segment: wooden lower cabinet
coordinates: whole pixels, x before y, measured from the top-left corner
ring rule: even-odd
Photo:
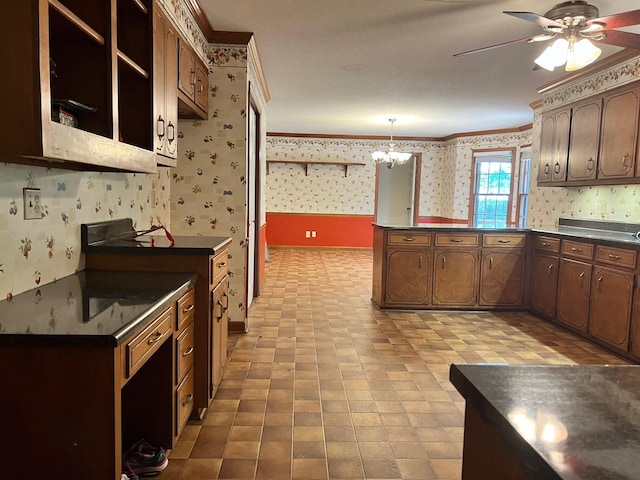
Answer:
[[[530,282],[530,306],[535,311],[550,319],[554,319],[556,311],[556,296],[558,281],[558,273],[559,257],[550,255],[537,253],[533,257],[531,265]]]
[[[210,363],[212,367],[211,374],[212,376],[210,384],[212,389],[211,393],[212,397],[220,384],[226,367],[228,353],[227,348],[228,326],[229,286],[228,276],[225,276],[215,287],[211,292],[213,313],[211,317],[213,335],[211,339],[212,345],[210,349],[211,359]]]
[[[394,247],[390,247],[387,252],[386,269],[385,304],[395,306],[413,306],[428,305],[430,301],[430,284],[429,280],[430,264],[430,252],[425,250]]]
[[[482,259],[480,283],[479,304],[490,306],[494,305],[511,306],[522,305],[524,272],[525,268],[525,257],[523,252],[519,250],[512,251],[493,251],[483,252]]]
[[[558,280],[557,307],[556,317],[558,321],[570,327],[586,333],[589,310],[590,289],[591,285],[592,265],[582,262],[563,258],[560,263]]]
[[[477,302],[477,291],[479,264],[478,260],[479,254],[479,249],[437,249],[434,253],[433,276],[433,293],[432,304],[444,306],[474,306]]]
[[[592,278],[588,332],[590,336],[617,350],[627,351],[628,347],[633,295],[634,291],[634,274],[621,271],[606,267],[594,266]]]

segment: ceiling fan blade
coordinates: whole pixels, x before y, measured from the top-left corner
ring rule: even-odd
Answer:
[[[600,23],[605,24],[607,30],[640,24],[640,10],[635,10],[593,19],[587,21],[587,24],[596,23]]]
[[[640,34],[636,34],[628,32],[619,31],[615,30],[606,30],[606,36],[604,39],[598,40],[601,43],[640,50]]]
[[[539,40],[540,35],[535,35],[535,36],[518,39],[505,42],[475,49],[463,52],[457,53],[452,56],[456,57],[476,53],[492,49],[508,45],[513,44],[525,42],[533,42]],[[549,36],[549,38],[553,38],[553,36]]]
[[[554,27],[563,29],[567,27],[560,23],[535,13],[531,12],[504,11],[503,11],[503,13],[513,16],[520,19],[534,23],[544,28],[550,27]]]

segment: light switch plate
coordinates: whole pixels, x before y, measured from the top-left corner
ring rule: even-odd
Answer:
[[[42,219],[41,197],[41,193],[40,189],[32,188],[23,188],[24,210],[24,219]]]

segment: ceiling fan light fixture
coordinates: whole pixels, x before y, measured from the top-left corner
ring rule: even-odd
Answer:
[[[601,49],[597,47],[587,38],[584,38],[579,41],[574,43],[569,49],[567,53],[567,59],[565,69],[567,71],[573,71],[578,70],[594,62],[601,54]]]
[[[394,118],[388,120],[391,124],[391,133],[388,151],[375,151],[370,154],[376,163],[388,163],[390,168],[395,165],[400,165],[405,163],[412,157],[412,153],[400,152],[395,151],[396,144],[393,141],[393,123],[397,120]]]
[[[567,58],[569,43],[565,38],[559,38],[546,48],[543,52],[534,62],[541,67],[549,71],[553,71],[555,67],[558,67],[562,65],[567,61]]]

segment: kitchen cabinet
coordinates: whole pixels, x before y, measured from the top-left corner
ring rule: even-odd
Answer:
[[[149,0],[100,0],[96,2],[77,0],[30,0],[18,2],[1,2],[0,11],[1,18],[10,19],[4,26],[5,36],[14,40],[0,44],[0,56],[6,65],[11,65],[11,75],[3,76],[2,102],[4,115],[11,119],[0,132],[0,157],[3,161],[48,166],[86,170],[115,170],[141,172],[156,172],[152,133],[152,7]]]
[[[154,130],[153,134],[155,151],[158,164],[168,166],[177,166],[177,125],[178,121],[177,92],[177,62],[178,36],[175,28],[160,6],[156,3],[154,13]]]
[[[211,353],[212,351],[212,358],[211,362],[212,368],[212,379],[211,384],[214,390],[218,388],[223,377],[226,366],[228,354],[227,348],[228,328],[229,285],[230,284],[226,273],[220,282],[214,288],[211,293],[212,297],[212,304],[214,312],[212,316],[212,328],[213,332]]]
[[[585,102],[574,107],[571,121],[570,138],[570,144],[567,173],[567,182],[595,180],[597,170],[600,126],[601,108],[602,101],[599,97],[598,99]]]
[[[130,218],[92,224],[81,225],[83,250],[85,257],[85,268],[91,270],[109,270],[159,272],[190,272],[198,274],[194,289],[195,311],[194,317],[193,386],[193,402],[191,418],[195,420],[201,420],[216,392],[219,384],[215,377],[217,371],[226,365],[227,353],[226,343],[227,325],[222,323],[226,317],[220,318],[220,323],[215,316],[214,289],[228,278],[228,249],[231,239],[223,237],[202,237],[174,236],[175,243],[171,244],[162,236],[156,236],[152,247],[149,240],[141,244],[131,241],[104,241],[102,234],[109,229],[115,232],[132,230]],[[220,352],[214,351],[217,345],[223,346]],[[220,299],[226,306],[227,298]],[[216,339],[216,328],[220,328]]]
[[[193,118],[208,119],[208,68],[204,63],[196,54],[190,45],[179,37],[178,42],[178,86],[179,116],[182,118]]]
[[[479,299],[479,305],[496,306],[521,306],[523,302],[523,290],[526,258],[524,251],[526,240],[526,234],[484,234],[481,269]]]
[[[0,440],[3,478],[58,479],[67,477],[70,471],[88,472],[91,480],[117,480],[121,479],[123,451],[142,438],[155,445],[170,449],[175,445],[175,351],[177,304],[188,295],[196,276],[186,273],[159,274],[155,273],[83,271],[0,302],[0,316],[3,326],[0,336],[0,361],[4,367],[0,408],[6,415]],[[35,438],[39,439],[37,447],[24,448]],[[35,296],[48,303],[34,303]],[[34,461],[34,448],[38,451],[38,461]]]
[[[590,336],[612,348],[625,352],[628,348],[635,278],[633,270],[635,269],[637,252],[630,250],[598,245],[596,249],[595,265],[593,269],[588,332]]]
[[[194,382],[193,365],[195,338],[194,320],[195,314],[195,292],[193,287],[177,301],[177,316],[175,338],[175,413],[174,438],[177,440],[193,410],[194,392]]]
[[[640,86],[629,90],[627,87],[604,96],[602,117],[601,134],[600,158],[598,164],[598,179],[634,178],[635,169],[638,134],[638,118],[640,110]]]
[[[533,310],[550,319],[555,319],[556,309],[556,296],[558,281],[558,274],[560,243],[560,239],[543,236],[535,236],[533,240],[534,244],[534,250],[531,264],[530,279],[530,306]]]
[[[435,234],[435,247],[441,247],[434,250],[433,278],[433,294],[432,301],[433,305],[446,306],[469,306],[476,305],[477,299],[479,264],[479,234],[453,233],[451,234]]]
[[[586,263],[574,260],[563,258],[560,263],[558,278],[557,307],[557,320],[569,327],[577,330],[581,332],[586,333],[589,310],[589,303],[590,295],[592,266]]]
[[[554,111],[543,114],[541,121],[540,158],[538,173],[538,184],[546,184],[563,183],[566,179],[566,173],[568,157],[570,125],[571,119],[571,108],[564,108],[559,110]]]

